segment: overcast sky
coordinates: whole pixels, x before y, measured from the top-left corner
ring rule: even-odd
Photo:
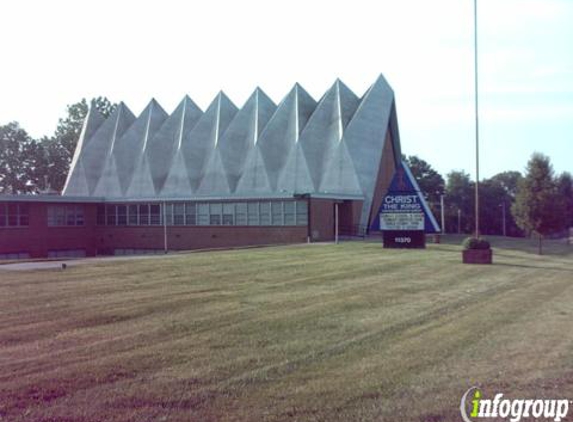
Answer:
[[[124,101],[135,114],[140,113],[153,96],[170,114],[186,93],[204,110],[221,88],[240,107],[257,85],[261,87],[277,104],[298,81],[317,101],[338,76],[360,97],[382,72],[395,91],[403,153],[421,156],[443,174],[455,169],[475,174],[475,136],[473,106],[473,0],[278,1],[234,0],[185,1],[110,1],[17,0],[0,2],[1,63],[0,68],[0,125],[16,120],[34,137],[51,134],[67,106],[85,97],[106,96],[115,102]],[[549,154],[556,171],[573,171],[573,0],[478,0],[481,176],[488,177],[505,170],[523,170],[533,150]]]

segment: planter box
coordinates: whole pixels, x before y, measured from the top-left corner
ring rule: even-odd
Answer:
[[[462,251],[463,263],[466,264],[492,264],[492,249],[467,249]]]

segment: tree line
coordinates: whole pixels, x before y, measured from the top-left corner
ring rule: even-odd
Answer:
[[[39,139],[34,139],[16,122],[11,122],[0,127],[0,194],[35,193],[50,191],[60,193],[63,189],[67,175],[89,106],[87,99],[82,99],[80,102],[67,106],[67,114],[64,118],[60,118],[56,130],[52,136],[45,136]],[[97,97],[90,102],[106,118],[115,110],[116,105],[111,103],[106,97]]]
[[[536,236],[558,235],[568,228],[573,226],[573,179],[570,173],[555,174],[548,156],[535,152],[527,164],[525,174],[515,171],[505,171],[479,182],[479,214],[481,235]],[[446,180],[425,161],[416,156],[404,157],[438,221],[441,215],[441,198],[443,194],[445,232],[471,234],[475,227],[475,183],[466,171],[452,171],[446,175]]]
[[[571,174],[567,172],[556,175],[553,170],[549,158],[539,153],[534,153],[527,165],[525,174],[515,171],[506,171],[479,182],[481,235],[528,236],[534,234],[546,236],[573,226],[573,180]],[[16,121],[0,126],[0,193],[7,194],[53,192],[60,193],[64,186],[74,152],[88,108],[88,101],[83,98],[80,102],[67,106],[67,115],[60,119],[53,135],[34,140]],[[472,233],[475,226],[475,183],[466,171],[452,171],[443,178],[429,163],[413,155],[403,157],[411,169],[435,216],[440,221],[442,195],[444,207],[444,228],[446,233]],[[91,100],[92,105],[105,117],[110,116],[116,106],[105,97],[99,97]]]

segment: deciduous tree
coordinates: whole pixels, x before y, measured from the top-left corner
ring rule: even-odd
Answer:
[[[538,236],[539,242],[538,254],[542,254],[542,240],[544,236],[563,229],[565,209],[558,193],[557,185],[549,157],[539,153],[534,153],[528,163],[525,177],[519,183],[515,202],[512,207],[512,213],[519,227],[529,234],[534,234]]]

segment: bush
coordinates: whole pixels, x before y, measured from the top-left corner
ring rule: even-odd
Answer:
[[[462,245],[464,249],[476,249],[485,250],[490,249],[490,244],[486,239],[482,238],[468,237],[463,241]]]

